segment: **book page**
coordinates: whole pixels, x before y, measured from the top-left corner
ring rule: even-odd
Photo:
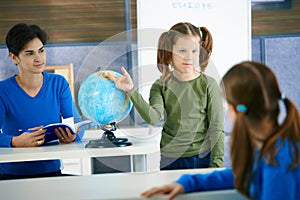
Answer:
[[[76,128],[75,130],[74,117],[70,117],[65,119],[63,117],[62,120],[62,124],[66,124],[66,125],[70,126],[74,133],[78,130]]]
[[[76,131],[82,126],[88,125],[89,124],[93,122],[94,121],[89,120],[85,120],[80,122],[75,123],[75,129]]]

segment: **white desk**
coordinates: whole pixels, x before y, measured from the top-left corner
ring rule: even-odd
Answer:
[[[114,132],[117,137],[127,137],[134,145],[126,147],[102,148],[85,148],[85,144],[92,139],[100,138],[102,131],[98,130],[86,131],[83,141],[79,143],[63,144],[57,145],[43,146],[32,148],[0,148],[0,163],[9,162],[56,159],[62,159],[79,158],[81,161],[81,174],[84,175],[91,174],[91,158],[96,157],[108,157],[129,155],[131,159],[131,172],[144,172],[155,171],[155,169],[159,169],[159,164],[153,165],[150,160],[156,159],[159,159],[159,135],[152,137],[147,136],[149,129],[147,128],[139,128],[135,129],[120,129]]]
[[[128,173],[104,174],[80,176],[49,178],[42,178],[30,179],[16,180],[0,181],[0,189],[1,199],[12,199],[16,200],[21,199],[28,199],[33,200],[37,199],[50,200],[79,200],[114,199],[141,199],[140,194],[144,191],[152,187],[170,183],[178,178],[182,173],[207,173],[213,169],[197,169],[195,170],[177,170],[148,173]],[[228,200],[244,200],[245,198],[240,195],[234,190],[220,190],[222,191],[192,193],[184,195],[180,195],[177,199],[185,200],[186,199],[206,199],[213,200],[217,199]],[[157,196],[152,199],[165,199],[165,196]]]

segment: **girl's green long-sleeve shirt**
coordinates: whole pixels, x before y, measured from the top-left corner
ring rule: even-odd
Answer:
[[[160,143],[161,153],[163,156],[177,158],[198,155],[202,157],[206,156],[210,151],[211,159],[210,167],[224,167],[223,159],[224,155],[224,112],[220,90],[216,81],[212,78],[202,73],[198,78],[188,81],[180,81],[173,76],[170,84],[164,84],[158,79],[152,86],[150,92],[149,103],[145,101],[141,95],[134,89],[129,95],[134,106],[146,123],[153,125],[157,124],[160,120],[164,119],[161,141]]]

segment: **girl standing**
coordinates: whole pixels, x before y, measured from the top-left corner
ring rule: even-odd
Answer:
[[[121,69],[124,75],[118,78],[109,73],[110,78],[115,82],[117,87],[127,93],[136,109],[147,124],[156,125],[160,120],[164,119],[161,141],[160,140],[161,156],[160,168],[164,170],[216,167],[223,167],[224,145],[224,136],[223,126],[224,120],[222,102],[219,87],[215,80],[203,73],[208,63],[212,50],[212,37],[209,31],[204,27],[197,27],[189,23],[178,23],[171,27],[169,31],[162,33],[158,41],[157,62],[157,66],[161,74],[160,79],[156,80],[150,89],[149,105],[143,98],[134,87],[131,77],[124,68]]]

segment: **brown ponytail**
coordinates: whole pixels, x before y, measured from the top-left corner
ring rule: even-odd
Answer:
[[[252,126],[248,122],[244,113],[238,112],[236,117],[236,121],[231,132],[230,139],[230,146],[231,166],[233,171],[235,175],[234,184],[236,189],[248,197],[250,196],[248,191],[249,185],[251,181],[251,173],[248,173],[252,170],[253,158],[254,157],[253,152],[254,151],[249,136],[249,126]]]
[[[201,40],[200,58],[199,60],[200,62],[200,67],[202,71],[206,71],[205,70],[208,64],[210,56],[211,56],[213,45],[213,39],[211,34],[207,28],[205,27],[201,27],[199,28]]]
[[[159,70],[162,74],[161,76],[161,80],[166,79],[168,80],[170,78],[171,72],[169,66],[172,60],[172,43],[170,39],[170,31],[169,31],[161,34],[161,35],[158,42],[157,59],[157,66]]]
[[[275,155],[277,151],[275,147],[276,143],[279,138],[282,138],[282,142],[286,139],[287,139],[292,143],[295,148],[291,151],[295,152],[293,153],[293,157],[294,161],[289,168],[290,170],[297,167],[300,163],[300,149],[296,147],[300,141],[300,116],[298,111],[295,105],[287,98],[283,100],[287,111],[287,115],[286,118],[281,126],[270,136],[265,144],[262,149],[260,157],[264,157],[268,154],[270,155],[268,161],[271,163],[276,164]]]

